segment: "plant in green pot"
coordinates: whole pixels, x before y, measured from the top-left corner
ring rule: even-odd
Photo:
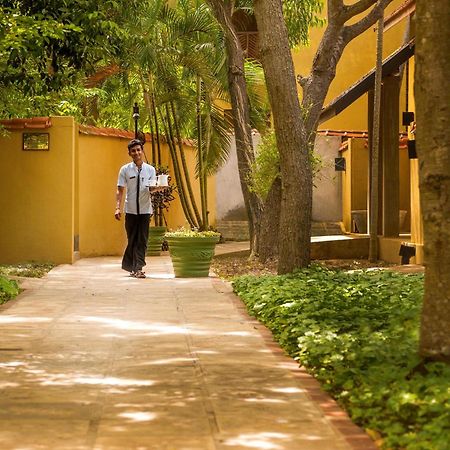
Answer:
[[[209,274],[209,270],[215,249],[215,245],[219,242],[220,237],[220,233],[212,231],[202,231],[183,229],[168,232],[164,235],[169,247],[169,252],[174,269],[175,277],[207,277]]]
[[[152,220],[154,224],[149,227],[149,233],[147,249],[147,256],[159,256],[164,242],[164,235],[167,230],[165,223],[164,211],[169,209],[170,202],[174,200],[173,192],[176,190],[176,186],[170,184],[170,176],[168,176],[168,170],[166,167],[158,166],[156,170],[158,181],[157,186],[163,186],[160,182],[164,183],[165,189],[151,192],[152,203],[154,212]]]

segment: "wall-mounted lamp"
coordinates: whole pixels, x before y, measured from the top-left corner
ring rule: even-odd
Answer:
[[[410,112],[408,111],[402,113],[402,125],[405,126],[409,126],[414,120],[414,112]]]
[[[335,171],[345,171],[346,169],[346,161],[344,157],[338,157],[336,158],[335,159]]]
[[[416,141],[414,140],[409,140],[407,141],[408,153],[409,159],[417,159],[416,145]]]
[[[133,116],[132,114],[133,119],[135,122],[135,137],[137,140],[138,136],[138,121],[140,117],[139,108],[139,107],[136,101],[133,107]]]

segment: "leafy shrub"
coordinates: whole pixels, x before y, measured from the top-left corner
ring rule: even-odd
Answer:
[[[2,304],[15,297],[19,292],[19,288],[16,282],[11,280],[9,280],[5,277],[1,275],[0,276],[0,304]]]
[[[258,194],[265,200],[275,179],[280,176],[280,158],[274,129],[271,129],[263,135],[257,148],[255,160],[251,167],[251,172],[249,178],[249,183],[250,189]],[[317,176],[323,164],[320,155],[315,152],[312,148],[310,151],[310,160],[313,173],[313,177]]]
[[[165,238],[178,237],[205,237],[203,238],[210,237],[220,237],[220,233],[211,230],[199,231],[195,229],[180,228],[180,229],[173,231],[169,231],[165,233]]]
[[[239,278],[233,282],[234,290],[244,301],[250,312],[270,328],[281,346],[304,366],[321,382],[323,386],[349,413],[354,421],[365,428],[381,433],[385,449],[447,450],[450,440],[450,367],[440,363],[426,363],[420,372],[413,369],[421,362],[417,355],[419,320],[423,290],[423,274],[404,275],[388,271],[354,272],[332,271],[319,266],[314,266],[291,275]]]

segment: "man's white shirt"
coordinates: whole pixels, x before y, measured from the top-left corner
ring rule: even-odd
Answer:
[[[141,167],[140,174],[137,165],[133,162],[129,163],[124,165],[120,168],[117,185],[126,188],[125,209],[125,213],[132,214],[137,214],[137,205],[136,198],[138,182],[138,176],[139,178],[139,214],[152,214],[153,210],[151,202],[150,192],[149,188],[151,180],[156,180],[156,172],[154,167],[144,162]]]

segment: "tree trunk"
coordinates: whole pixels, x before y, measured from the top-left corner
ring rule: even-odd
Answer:
[[[198,176],[200,191],[202,226],[202,230],[206,230],[209,228],[207,210],[206,183],[206,176],[204,170],[204,149],[206,148],[203,141],[201,109],[202,99],[202,88],[200,76],[197,76],[197,97],[196,101],[197,129],[197,158],[199,170],[199,176]]]
[[[281,180],[278,176],[274,181],[269,192],[264,205],[264,211],[262,215],[260,229],[260,236],[259,259],[263,263],[267,261],[268,259],[277,257],[279,253],[279,238],[280,216],[279,217],[281,198]]]
[[[450,111],[450,91],[448,87],[450,72],[450,3],[439,0],[418,0],[416,10],[416,54],[415,95],[417,114],[417,150],[419,162],[420,195],[423,217],[425,273],[425,290],[421,324],[420,345],[420,353],[423,358],[450,361],[450,170],[450,134],[448,130]]]
[[[173,134],[170,115],[166,104],[166,118],[160,113],[161,118],[165,129],[166,141],[168,145],[173,164],[175,180],[180,200],[185,217],[191,228],[198,228],[198,225],[195,221],[195,219],[188,203],[188,198],[186,194],[186,188],[185,188],[176,150],[176,146]]]
[[[180,131],[179,126],[179,122],[178,115],[175,109],[174,102],[171,100],[170,105],[173,121],[173,126],[175,130],[181,163],[180,171],[184,174],[184,177],[187,188],[187,192],[189,195],[186,199],[191,204],[197,224],[196,228],[202,229],[202,221],[197,207],[192,185],[189,169],[187,165],[186,156],[184,151],[183,142]],[[168,117],[170,115],[168,111]]]
[[[235,134],[239,176],[245,205],[249,222],[250,248],[252,256],[257,255],[259,248],[259,226],[262,209],[262,203],[259,197],[248,189],[248,180],[252,165],[255,159],[250,124],[249,107],[244,68],[244,54],[231,19],[232,9],[232,2],[225,2],[221,0],[207,0],[224,32],[228,66],[228,82],[233,115],[233,124]]]
[[[255,0],[254,9],[260,40],[260,52],[273,114],[275,131],[280,157],[282,191],[279,236],[279,257],[278,270],[279,274],[291,272],[298,267],[306,267],[310,262],[310,246],[312,203],[312,172],[310,163],[308,138],[303,125],[297,91],[293,64],[288,41],[287,31],[283,17],[281,0]]]
[[[381,16],[378,22],[377,37],[376,66],[374,93],[373,115],[372,134],[372,142],[370,155],[371,161],[370,182],[369,233],[370,237],[369,246],[369,261],[373,262],[378,259],[378,220],[379,198],[379,191],[378,187],[379,173],[380,137],[380,119],[382,76],[382,59],[383,37],[383,16]]]

